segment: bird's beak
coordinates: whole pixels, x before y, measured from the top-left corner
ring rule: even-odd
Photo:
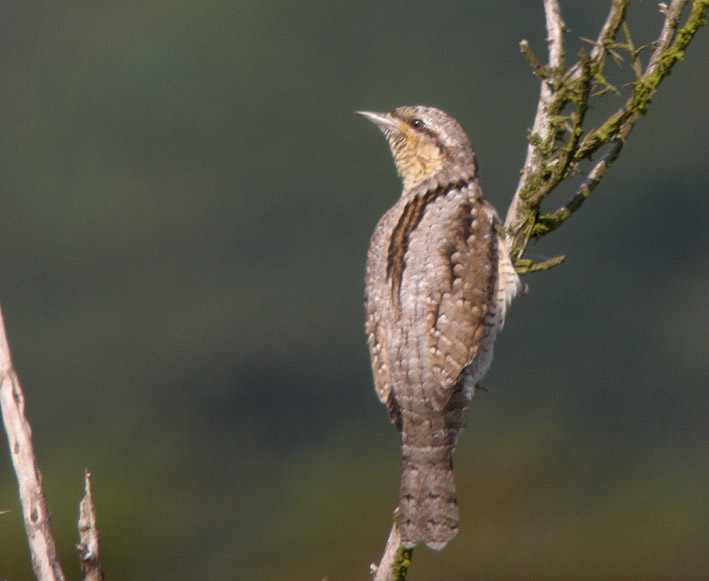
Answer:
[[[392,131],[396,130],[396,123],[388,113],[380,113],[365,111],[356,111],[356,113],[366,118],[375,124],[383,132],[388,135]]]

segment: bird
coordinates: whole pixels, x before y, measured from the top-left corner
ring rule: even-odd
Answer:
[[[496,335],[502,329],[508,305],[522,288],[502,236],[502,226],[494,207],[483,198],[474,148],[457,120],[437,108],[422,106],[402,106],[388,113],[356,111],[379,127],[387,140],[404,187],[400,199],[382,216],[372,236],[367,258],[365,287],[366,331],[376,392],[399,433],[402,447],[402,471],[396,520],[403,548],[410,549],[422,542],[431,549],[440,550],[458,533],[459,514],[453,475],[452,455],[458,438],[465,425],[468,407],[474,392],[491,363]]]

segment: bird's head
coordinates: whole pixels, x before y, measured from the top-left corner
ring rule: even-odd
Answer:
[[[473,148],[465,132],[456,120],[441,110],[432,107],[418,106],[403,106],[389,113],[377,113],[365,111],[357,112],[378,126],[388,140],[398,172],[404,182],[404,193],[430,179],[458,179],[464,175],[471,177],[476,176],[476,161]]]

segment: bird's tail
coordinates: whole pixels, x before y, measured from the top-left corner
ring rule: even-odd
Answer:
[[[435,448],[431,447],[419,448],[405,446],[403,454],[398,523],[402,545],[406,548],[412,548],[422,540],[430,549],[440,550],[458,533],[458,508],[452,468],[452,458],[453,446],[448,445]]]

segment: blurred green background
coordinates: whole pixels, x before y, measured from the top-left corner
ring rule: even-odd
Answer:
[[[363,273],[368,240],[380,215],[395,202],[401,188],[385,143],[374,127],[352,113],[356,109],[388,110],[403,104],[433,104],[461,121],[477,149],[486,196],[504,213],[519,176],[539,89],[517,46],[524,37],[545,57],[542,2],[256,2],[127,1],[123,2],[1,2],[0,7],[0,199],[0,297],[66,573],[78,580],[76,520],[85,467],[92,472],[106,571],[110,579],[363,579],[383,548],[399,487],[398,439],[373,391],[363,329]],[[579,215],[527,254],[536,260],[567,253],[566,265],[526,279],[530,293],[514,303],[483,393],[476,395],[455,459],[462,517],[460,535],[441,553],[417,549],[410,579],[702,578],[709,569],[709,321],[708,148],[709,29],[703,29],[636,129],[620,159]],[[1,453],[0,516],[0,579],[32,579],[10,455]],[[564,3],[570,60],[603,23],[608,2]],[[633,5],[630,22],[637,45],[651,41],[662,22],[655,3]],[[614,110],[622,101],[607,96],[591,116]],[[550,204],[563,202],[572,190],[565,188]]]

